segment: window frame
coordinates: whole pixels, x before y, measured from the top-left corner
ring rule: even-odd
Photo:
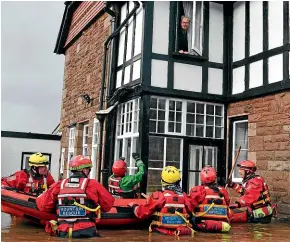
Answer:
[[[95,118],[94,119],[93,128],[92,141],[91,158],[93,164],[93,168],[90,174],[90,178],[93,179],[96,177],[96,172],[97,156],[98,152],[99,138],[99,120]],[[97,141],[95,143],[95,136]]]
[[[137,170],[134,159],[132,157],[132,152],[139,152],[139,147],[137,147],[139,140],[139,133],[140,111],[140,98],[136,98],[124,103],[118,105],[117,114],[116,127],[115,150],[114,156],[114,160],[118,160],[120,158],[119,155],[120,153],[122,157],[127,157],[126,161],[129,175],[133,174],[133,171]],[[132,102],[132,111],[131,109],[132,116],[130,119],[131,127],[129,133],[127,129],[129,124],[127,121],[128,115],[128,108],[130,105]],[[127,152],[129,140],[130,140],[130,154],[127,154]],[[119,143],[122,143],[122,148],[120,151]],[[124,120],[122,120],[122,116],[124,116]],[[123,130],[121,129],[123,124]],[[137,140],[135,144],[134,140]],[[140,146],[140,142],[139,145]]]
[[[231,120],[231,125],[232,131],[230,135],[231,135],[231,141],[232,139],[231,148],[231,168],[229,169],[232,169],[234,160],[235,160],[236,152],[235,146],[236,140],[235,135],[236,137],[236,124],[243,123],[247,123],[248,125],[248,117],[244,117],[244,116],[242,117],[238,117],[235,119]],[[231,177],[232,181],[238,183],[242,183],[243,178],[239,177],[235,177],[233,172]],[[247,158],[248,156],[249,148],[245,149],[242,149],[241,147],[241,151],[247,151]],[[248,138],[250,136],[247,136],[247,140]],[[234,168],[237,169],[237,167]],[[248,139],[247,142],[248,144]]]
[[[224,122],[225,118],[224,112],[225,108],[223,104],[206,102],[188,100],[186,99],[179,99],[167,97],[151,96],[151,98],[157,99],[157,108],[151,108],[151,100],[149,108],[150,109],[149,122],[149,130],[150,130],[151,121],[156,122],[155,127],[155,132],[149,131],[149,133],[153,135],[154,134],[160,134],[178,136],[185,136],[197,138],[209,138],[217,140],[224,140],[224,135],[225,129]],[[168,131],[169,119],[169,102],[171,101],[178,102],[182,102],[181,117],[181,132],[172,132]],[[187,114],[194,114],[192,113],[188,113],[188,109],[187,105],[190,103],[195,105],[195,123],[187,123]],[[165,120],[159,119],[158,114],[159,111],[164,111],[163,109],[159,109],[158,105],[160,100],[165,100]],[[195,130],[194,131],[194,135],[187,134],[187,124],[194,125]],[[203,125],[203,136],[196,136],[196,130],[198,125]],[[213,137],[206,137],[206,131],[207,127],[213,127]],[[164,132],[158,132],[158,121],[163,121],[165,126],[164,128]],[[207,106],[211,105],[214,106],[214,115],[207,114]],[[214,124],[212,125],[206,123],[208,115],[214,117]],[[197,123],[196,115],[203,115],[203,124]],[[203,113],[197,113],[197,104],[203,105]],[[150,118],[151,110],[156,111],[156,118],[152,119]],[[221,136],[216,138],[216,128],[220,128],[221,132]],[[221,107],[221,116],[216,114],[216,107]],[[221,118],[221,126],[217,125],[216,120],[217,118]]]
[[[40,151],[31,152],[32,151],[28,152],[22,152],[21,155],[21,165],[20,169],[22,170],[26,169],[30,169],[29,168],[28,160],[31,155],[39,152]],[[48,169],[50,172],[51,168],[51,162],[52,154],[50,153],[40,152],[42,154],[47,157],[49,162],[48,165]],[[27,164],[27,166],[25,165]],[[26,162],[27,160],[27,163]]]
[[[167,149],[168,139],[176,139],[180,141],[180,163],[179,168],[181,179],[180,185],[182,188],[183,168],[183,155],[184,139],[182,138],[171,136],[165,136],[167,135],[161,136],[152,134],[148,136],[150,137],[161,138],[163,139],[163,167],[161,168],[157,168],[151,167],[149,166],[150,160],[150,156],[148,156],[148,172],[146,173],[149,173],[149,170],[160,171],[160,176],[161,176],[162,169],[168,165],[167,162]],[[148,192],[148,176],[147,179],[147,185],[146,189]],[[149,155],[150,153],[150,144],[149,146]]]
[[[173,55],[180,55],[190,57],[204,58],[203,50],[204,48],[204,30],[205,22],[204,24],[205,18],[205,6],[204,1],[201,1],[201,6],[202,12],[201,10],[200,37],[200,44],[199,49],[195,47],[195,42],[194,44],[195,39],[195,35],[196,17],[196,2],[198,1],[192,1],[193,4],[192,8],[193,14],[192,12],[192,16],[188,16],[191,20],[190,27],[192,32],[191,37],[191,44],[190,42],[191,49],[187,52],[190,52],[187,54],[183,53],[179,53],[178,46],[179,41],[178,38],[178,34],[180,30],[181,26],[180,27],[181,15],[182,17],[181,12],[182,3],[185,1],[181,1],[177,3],[177,11],[175,12],[176,16],[174,19],[176,27],[175,28],[175,35],[174,42],[175,40],[174,51]],[[184,14],[186,17],[185,13]]]
[[[134,79],[134,65],[137,64],[141,66],[141,59],[143,35],[143,27],[141,33],[141,41],[140,46],[141,44],[140,52],[136,55],[135,51],[137,50],[135,45],[136,41],[137,17],[142,18],[142,25],[144,25],[144,8],[142,3],[135,14],[130,18],[128,22],[132,24],[132,40],[128,41],[128,33],[129,25],[127,24],[123,27],[118,35],[117,42],[116,67],[115,65],[116,75],[116,79],[115,88],[117,89],[125,85],[135,82],[140,81],[141,77],[141,68],[139,78]],[[131,3],[133,9],[134,5],[133,2],[126,2],[121,5],[119,9],[121,14],[117,22],[119,26],[128,15],[132,9],[130,7]],[[125,74],[125,69],[130,67],[129,74],[129,78],[128,82],[124,84]],[[131,53],[128,53],[130,56],[130,58],[127,58],[127,46],[128,42],[131,43]],[[122,12],[121,9],[126,5],[126,17],[122,16]],[[120,48],[120,43],[121,39],[123,42],[123,46],[124,47]],[[121,57],[119,57],[120,50],[124,52]],[[120,73],[121,79],[119,83],[119,75]],[[124,34],[124,37],[121,38],[121,34]],[[121,62],[119,58],[123,60]]]
[[[75,151],[75,137],[76,127],[72,127],[70,128],[69,129],[69,138],[68,151],[67,168],[67,177],[69,177],[69,163],[72,157],[74,157]],[[72,144],[73,142],[73,146]]]
[[[88,123],[83,125],[82,146],[82,155],[84,156],[88,156],[88,145],[89,129],[89,125]],[[86,132],[87,129],[87,134]],[[86,149],[86,154],[85,152]]]

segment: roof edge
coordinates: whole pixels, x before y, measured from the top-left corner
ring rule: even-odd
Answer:
[[[61,136],[60,135],[44,134],[38,133],[24,132],[6,131],[1,131],[1,137],[14,138],[34,139],[51,140],[61,140]]]

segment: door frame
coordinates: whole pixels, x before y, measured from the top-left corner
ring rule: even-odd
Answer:
[[[202,138],[184,138],[183,151],[183,159],[182,180],[182,187],[184,191],[190,190],[188,188],[188,180],[189,156],[189,149],[190,145],[205,146],[214,146],[218,148],[217,161],[217,183],[221,185],[225,184],[226,177],[225,179],[226,173],[226,154],[225,141],[223,140],[206,139]]]

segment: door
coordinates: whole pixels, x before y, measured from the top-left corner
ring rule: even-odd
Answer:
[[[219,146],[210,144],[211,145],[201,144],[188,144],[186,148],[184,158],[185,158],[183,175],[184,177],[182,185],[184,189],[188,192],[193,187],[201,184],[200,176],[200,172],[204,166],[209,165],[215,168],[218,173],[219,167],[217,166],[221,164],[218,163],[220,153],[219,150]]]

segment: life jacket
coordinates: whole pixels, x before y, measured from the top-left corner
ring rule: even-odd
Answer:
[[[255,202],[252,204],[252,208],[253,210],[264,207],[271,206],[271,202],[270,193],[268,187],[268,186],[265,182],[265,180],[261,177],[257,175],[252,175],[254,176],[250,176],[250,178],[243,182],[241,190],[241,194],[244,195],[246,191],[248,181],[252,179],[252,178],[256,178],[262,181],[263,187],[263,189],[257,202]]]
[[[194,215],[195,217],[199,217],[201,219],[208,219],[217,220],[228,221],[228,207],[225,200],[220,188],[221,187],[215,186],[215,189],[211,188],[212,187],[205,186],[205,192],[206,194],[204,199],[201,204],[198,205],[194,210]]]
[[[24,171],[28,176],[28,183],[26,183],[26,186],[24,190],[27,191],[27,189],[29,193],[36,194],[40,194],[47,190],[47,178],[43,176],[38,180],[39,179],[35,179],[29,171],[25,169]]]
[[[113,197],[118,198],[137,198],[137,193],[138,185],[133,186],[131,190],[127,191],[122,190],[120,187],[120,182],[123,177],[116,177],[113,175],[111,176],[110,176],[108,181],[109,191],[112,195]]]
[[[87,186],[89,181],[89,178],[72,177],[65,179],[61,182],[60,191],[58,195],[57,215],[57,219],[59,223],[63,223],[79,221],[79,222],[84,221],[88,221],[96,219],[96,213],[88,210],[91,208],[96,207],[95,203],[87,198],[86,191]],[[100,210],[98,210],[98,218],[100,218]]]
[[[152,222],[150,225],[149,229],[150,233],[152,231],[151,226],[155,226],[163,228],[171,229],[175,229],[179,227],[191,227],[191,225],[188,220],[189,216],[185,207],[185,200],[186,198],[182,192],[182,194],[178,194],[171,190],[165,190],[164,189],[163,194],[165,198],[165,203],[163,207],[162,207],[160,211],[154,213],[152,218]]]

